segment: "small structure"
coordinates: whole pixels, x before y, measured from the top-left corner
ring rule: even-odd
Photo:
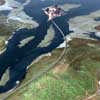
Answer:
[[[51,6],[44,9],[43,9],[45,14],[50,18],[47,20],[51,20],[57,17],[63,16],[65,14],[64,11],[65,10],[63,10],[59,7],[57,6],[59,5],[54,5],[56,6]]]

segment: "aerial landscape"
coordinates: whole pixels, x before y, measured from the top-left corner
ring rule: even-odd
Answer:
[[[0,0],[0,100],[100,100],[100,0]]]

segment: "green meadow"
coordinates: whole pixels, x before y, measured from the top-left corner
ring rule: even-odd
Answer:
[[[93,94],[97,91],[98,87],[98,82],[100,78],[100,74],[99,76],[100,70],[100,42],[95,40],[78,39],[74,39],[70,42],[69,43],[70,47],[68,48],[62,60],[58,62],[58,64],[52,69],[45,74],[35,80],[34,80],[29,84],[22,88],[18,90],[8,97],[7,100],[83,100],[87,97]],[[51,56],[45,56],[43,57],[38,61],[31,65],[30,69],[28,71],[26,77],[23,81],[20,86],[21,86],[34,77],[40,73],[42,73],[40,72],[48,67],[52,66],[52,63],[55,62],[60,55],[63,51],[63,47],[62,49],[56,49],[53,51]],[[93,100],[97,100],[95,96],[95,99],[90,99]],[[2,97],[5,95],[3,94],[0,96]]]

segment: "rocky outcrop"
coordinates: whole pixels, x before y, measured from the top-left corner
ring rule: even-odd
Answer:
[[[100,25],[98,26],[96,26],[95,29],[100,31]]]
[[[0,5],[1,5],[5,4],[5,0],[0,0]]]

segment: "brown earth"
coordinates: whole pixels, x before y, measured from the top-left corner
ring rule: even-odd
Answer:
[[[95,27],[95,29],[100,31],[100,25],[99,25]]]
[[[65,72],[68,68],[69,65],[67,64],[59,64],[61,65],[57,65],[53,70],[53,72],[54,74],[61,73]]]

